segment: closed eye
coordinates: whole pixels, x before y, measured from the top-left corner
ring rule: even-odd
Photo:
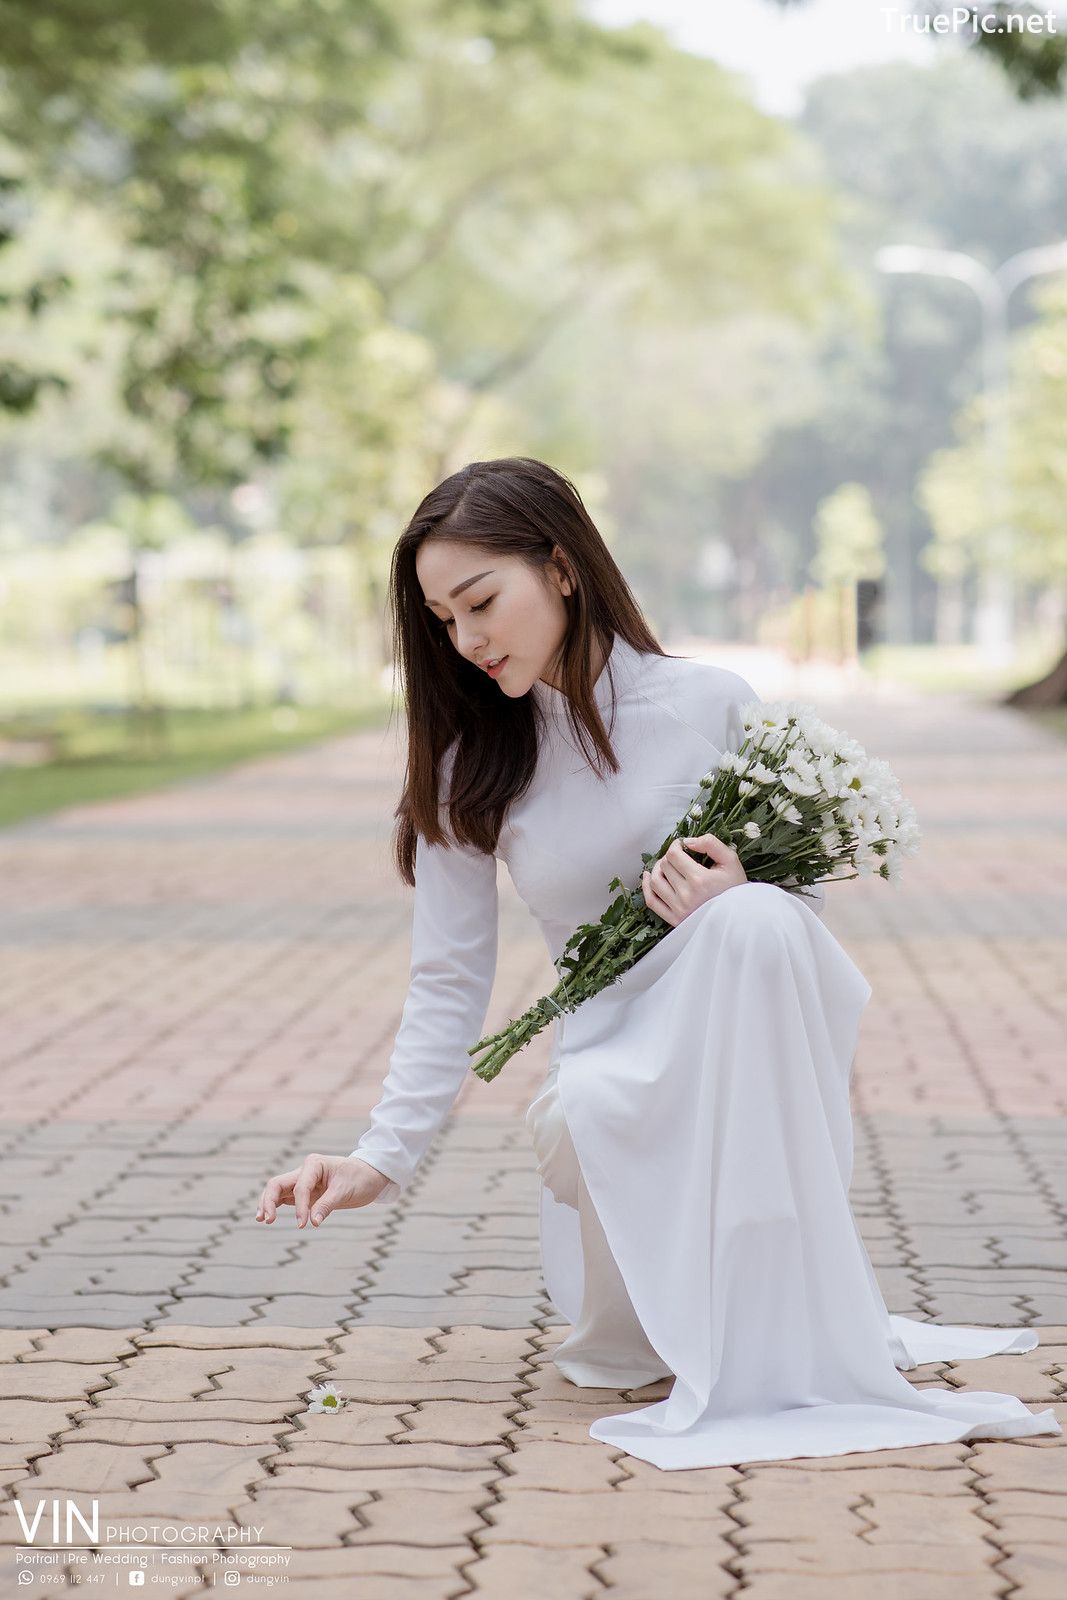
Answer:
[[[494,597],[491,596],[478,605],[470,608],[472,612],[480,612],[487,608]],[[449,619],[445,622],[440,619],[436,619],[438,628],[446,628],[452,625],[453,619]]]

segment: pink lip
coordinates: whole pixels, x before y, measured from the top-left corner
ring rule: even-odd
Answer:
[[[485,668],[490,677],[497,677],[509,658],[505,656],[494,666]]]

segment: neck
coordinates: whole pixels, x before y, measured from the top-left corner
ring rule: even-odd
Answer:
[[[594,638],[591,650],[591,681],[595,685],[605,668],[609,653],[609,648],[602,644],[598,638]],[[554,677],[546,677],[539,680],[557,691],[563,692],[558,683],[554,681]]]

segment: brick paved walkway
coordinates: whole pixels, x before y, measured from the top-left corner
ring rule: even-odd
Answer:
[[[335,1215],[315,1234],[297,1233],[291,1210],[269,1230],[252,1220],[263,1181],[313,1149],[349,1151],[375,1101],[405,995],[410,894],[392,876],[387,841],[399,778],[395,732],[365,734],[146,797],[76,810],[0,834],[4,1098],[0,1314],[5,1499],[47,1508],[39,1542],[51,1541],[51,1496],[98,1502],[102,1524],[206,1528],[205,1544],[155,1592],[190,1596],[219,1581],[219,1557],[257,1527],[259,1545],[293,1546],[282,1591],[300,1597],[514,1596],[745,1599],[1060,1600],[1067,1587],[1067,1452],[1055,1437],[665,1473],[587,1438],[593,1417],[666,1394],[667,1381],[633,1394],[575,1390],[548,1360],[565,1327],[544,1298],[537,1247],[536,1174],[521,1117],[547,1062],[544,1040],[489,1087],[471,1077],[445,1130],[401,1203]],[[918,807],[926,841],[900,890],[863,881],[832,890],[828,922],[874,985],[855,1072],[855,1208],[892,1311],[940,1320],[1039,1326],[1034,1353],[921,1368],[919,1382],[1008,1391],[1067,1417],[1067,1182],[1063,1013],[1067,749],[1004,712],[895,698],[821,703],[825,714],[893,761]],[[543,987],[552,970],[537,930],[502,873],[501,959],[489,1024],[501,1024]],[[306,1415],[307,1390],[330,1378],[349,1399],[338,1416]],[[26,1540],[8,1503],[2,1521],[5,1594]],[[67,1550],[52,1571],[87,1574]]]

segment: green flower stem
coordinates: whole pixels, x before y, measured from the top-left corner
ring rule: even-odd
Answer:
[[[735,754],[741,759],[748,751],[776,774],[776,784],[755,785],[750,796],[739,792],[745,774],[719,769],[709,785],[701,784],[685,813],[654,854],[641,855],[646,868],[661,859],[674,841],[709,833],[726,839],[738,833],[737,855],[750,881],[775,883],[787,891],[802,891],[825,881],[847,881],[862,875],[857,871],[842,875],[839,865],[854,864],[854,828],[837,817],[838,798],[820,789],[817,796],[793,795],[780,780],[789,725],[773,748],[759,751],[748,734]],[[468,1049],[474,1073],[489,1083],[509,1060],[558,1016],[574,1010],[622,976],[660,942],[673,926],[643,902],[641,883],[631,888],[615,877],[608,888],[616,894],[597,923],[580,925],[572,934],[555,966],[566,971],[552,991],[503,1029]],[[772,807],[772,796],[789,795],[801,816],[801,823],[787,823]],[[822,842],[826,816],[841,834],[843,848],[831,856]],[[743,832],[743,823],[754,819],[761,828],[760,838],[752,841]],[[704,851],[689,851],[695,860],[711,861]]]

